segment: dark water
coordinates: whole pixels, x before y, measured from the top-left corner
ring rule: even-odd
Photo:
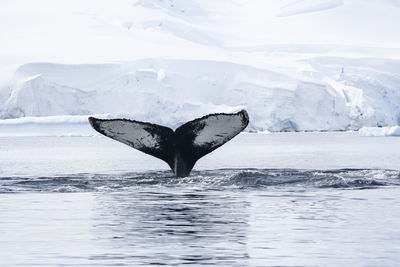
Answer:
[[[5,266],[180,266],[184,265],[205,266],[373,266],[396,266],[400,260],[399,252],[400,246],[400,171],[347,169],[329,171],[281,169],[222,169],[194,172],[190,178],[174,178],[169,171],[113,174],[82,174],[33,177],[0,177],[0,265]]]
[[[101,192],[124,191],[134,191],[146,188],[160,188],[165,187],[182,188],[193,186],[203,190],[216,190],[220,191],[227,190],[302,190],[324,188],[347,189],[371,189],[383,186],[400,186],[400,171],[392,170],[352,169],[328,170],[305,170],[283,169],[221,169],[217,170],[193,171],[190,177],[182,178],[177,178],[169,171],[127,173],[119,174],[79,174],[32,177],[27,176],[19,177],[0,177],[0,193],[43,192]]]

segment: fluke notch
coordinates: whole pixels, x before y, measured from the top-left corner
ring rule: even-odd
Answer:
[[[98,119],[93,117],[89,117],[89,121],[92,127],[97,131],[102,134],[162,160],[168,164],[177,177],[185,177],[189,175],[197,160],[221,146],[237,135],[246,128],[249,122],[249,117],[247,111],[243,110],[237,113],[229,114],[222,113],[212,114],[188,122],[180,126],[174,131],[170,128],[150,123],[124,119]]]

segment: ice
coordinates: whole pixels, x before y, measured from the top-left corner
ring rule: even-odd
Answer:
[[[35,116],[108,114],[161,124],[174,128],[187,121],[213,112],[234,112],[246,107],[250,116],[249,131],[318,131],[357,130],[363,127],[395,126],[400,124],[400,79],[398,73],[400,66],[400,36],[396,25],[400,24],[399,6],[396,1],[343,1],[339,0],[265,1],[200,1],[196,0],[186,1],[120,1],[113,3],[106,1],[61,1],[56,4],[41,0],[33,4],[28,0],[12,1],[6,0],[1,3],[0,29],[7,38],[0,43],[0,119]]]
[[[0,109],[0,117],[11,118],[30,116],[83,115],[108,113],[116,117],[127,117],[168,126],[174,128],[185,122],[210,113],[225,112],[234,112],[244,108],[248,110],[250,117],[249,131],[310,131],[357,130],[364,126],[394,126],[400,122],[400,79],[397,73],[400,61],[385,59],[360,59],[320,56],[292,62],[300,69],[293,74],[285,70],[275,70],[228,62],[168,59],[148,59],[122,63],[98,65],[73,65],[34,63],[21,66],[8,86],[3,88],[4,105]]]
[[[24,117],[13,119],[4,120],[0,120],[0,125],[5,126],[28,124],[78,124],[82,123],[84,124],[88,122],[88,116],[84,115],[78,115],[74,116],[68,115],[62,115],[58,116],[36,117]],[[108,114],[93,114],[94,117],[104,119],[108,119],[112,118],[112,116]]]
[[[98,134],[92,129],[88,123],[88,115],[78,115],[76,116],[66,115],[60,116],[32,117],[23,117],[14,119],[0,120],[0,137],[9,136],[84,136],[94,136]],[[108,114],[93,114],[92,116],[105,119],[110,119],[113,117]]]
[[[395,126],[391,127],[363,127],[358,131],[361,136],[400,136],[400,126]]]

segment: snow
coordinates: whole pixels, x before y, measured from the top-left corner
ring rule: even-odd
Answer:
[[[400,136],[400,126],[394,126],[390,127],[363,127],[358,131],[361,136]]]
[[[288,16],[303,14],[305,13],[316,12],[338,7],[344,4],[344,0],[322,0],[318,1],[310,0],[296,0],[298,1],[293,1],[288,4],[280,9],[278,14],[276,15],[281,17]]]
[[[174,128],[185,122],[210,113],[238,111],[245,108],[251,117],[248,131],[320,131],[357,130],[363,127],[395,126],[400,124],[400,36],[398,32],[400,4],[393,0],[320,0],[251,1],[239,0],[232,1],[124,0],[118,1],[78,0],[50,2],[43,0],[4,0],[0,5],[0,29],[5,37],[0,44],[0,119],[6,119],[33,116],[39,117],[48,116],[104,114],[160,124]]]
[[[88,122],[88,115],[80,115],[76,116],[64,115],[62,116],[32,117],[23,117],[14,119],[0,120],[0,137],[11,136],[57,136],[66,137],[89,136],[97,136],[97,134],[90,126]],[[110,119],[113,117],[108,114],[93,114],[94,117],[105,119]]]
[[[37,117],[23,117],[15,119],[0,120],[0,125],[3,126],[19,125],[28,124],[78,124],[82,123],[84,124],[88,123],[88,117],[90,116],[82,115],[73,116],[65,115],[63,116],[59,116]],[[91,116],[93,116],[97,118],[106,119],[110,119],[113,117],[108,114],[95,114]]]
[[[126,117],[141,121],[146,121],[174,128],[185,122],[210,113],[222,112],[227,113],[239,111],[244,108],[248,110],[250,117],[249,131],[273,131],[356,130],[364,126],[388,126],[397,125],[400,120],[400,78],[397,73],[400,65],[400,61],[392,60],[360,59],[331,57],[316,57],[292,63],[299,65],[297,72],[291,73],[286,70],[280,71],[227,62],[172,59],[147,59],[115,64],[70,65],[43,63],[33,63],[20,67],[8,87],[9,95],[0,111],[0,115],[3,119],[27,116],[43,116],[91,114],[110,114],[114,117]],[[300,67],[305,64],[309,67],[305,70]]]
[[[157,81],[161,82],[163,79],[164,81],[164,79],[166,75],[164,70],[162,69],[160,69],[157,73]]]

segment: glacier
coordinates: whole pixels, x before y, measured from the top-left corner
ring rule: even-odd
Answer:
[[[336,131],[357,130],[363,127],[388,127],[400,125],[400,39],[396,25],[400,24],[399,6],[396,1],[355,0],[287,1],[183,1],[123,1],[112,3],[105,1],[62,1],[57,4],[46,3],[47,9],[37,9],[44,0],[38,0],[37,4],[22,0],[17,3],[8,0],[2,3],[4,16],[0,17],[0,29],[11,37],[0,44],[0,70],[2,74],[0,82],[0,118],[8,128],[13,124],[10,119],[29,117],[78,116],[101,114],[152,122],[174,128],[191,119],[215,112],[235,112],[245,107],[251,118],[248,132],[307,131]],[[371,20],[369,16],[377,16],[379,20]],[[42,20],[34,20],[40,13]],[[20,9],[18,4],[23,4],[25,9]]]
[[[111,114],[115,117],[125,117],[165,125],[173,128],[184,122],[208,113],[231,112],[246,108],[252,118],[248,131],[321,131],[356,130],[365,126],[391,126],[400,124],[400,77],[396,74],[400,66],[400,61],[371,59],[354,59],[331,57],[316,57],[302,60],[299,64],[306,64],[308,67],[293,75],[283,72],[269,70],[227,62],[167,59],[147,59],[129,62],[112,64],[74,65],[43,63],[26,64],[19,68],[8,86],[2,89],[1,99],[4,104],[0,110],[0,117],[4,119],[33,116]]]
[[[358,132],[360,136],[369,136],[367,137],[376,136],[400,136],[400,126],[393,126],[391,127],[362,127]]]

